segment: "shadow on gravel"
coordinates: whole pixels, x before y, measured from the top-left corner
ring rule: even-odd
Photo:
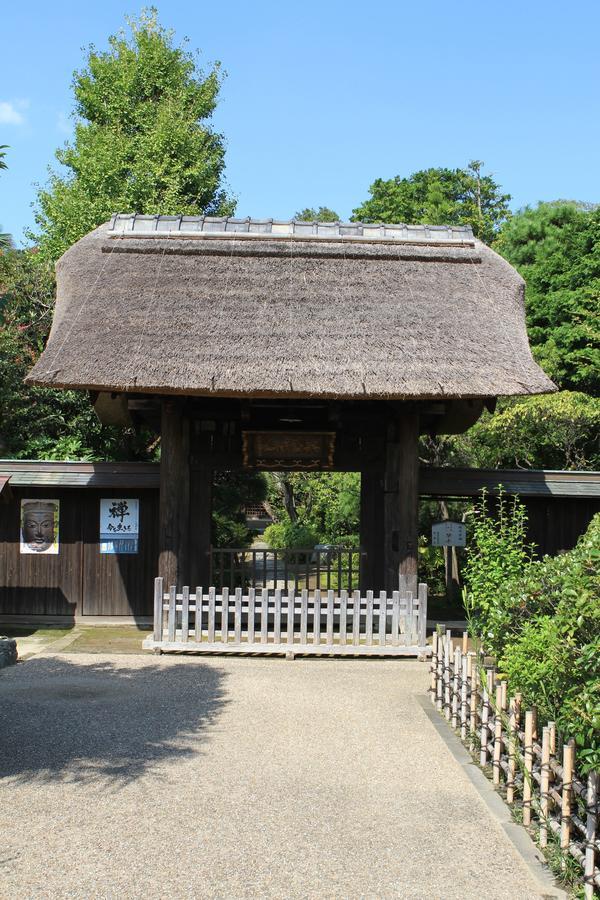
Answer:
[[[129,668],[106,662],[82,663],[41,657],[5,671],[0,679],[0,777],[22,781],[58,779],[72,781],[106,780],[116,785],[131,782],[150,772],[161,762],[187,758],[197,754],[225,704],[223,681],[225,676],[218,668],[195,662],[165,666],[151,665]],[[161,769],[161,777],[168,777],[168,771]]]

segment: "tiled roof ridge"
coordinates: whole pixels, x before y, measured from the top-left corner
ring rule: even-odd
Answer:
[[[289,220],[208,216],[122,214],[117,212],[112,217],[108,226],[108,231],[119,234],[166,234],[173,233],[186,234],[209,233],[226,235],[249,234],[277,237],[328,238],[349,238],[370,240],[431,241],[473,241],[473,232],[469,225],[418,225],[351,222],[310,222],[293,219]]]

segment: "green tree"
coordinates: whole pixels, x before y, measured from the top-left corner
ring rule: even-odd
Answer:
[[[156,9],[145,10],[138,20],[129,20],[130,34],[120,33],[109,38],[109,50],[89,48],[85,67],[74,74],[75,116],[75,140],[56,152],[57,161],[68,171],[65,175],[52,170],[48,187],[39,191],[36,215],[39,235],[29,235],[37,240],[42,254],[56,260],[70,245],[118,211],[152,214],[231,214],[235,206],[222,187],[225,148],[223,136],[213,131],[209,123],[217,102],[222,76],[217,62],[206,75],[198,68],[196,58],[184,46],[175,46],[173,34],[158,23]]]
[[[511,218],[503,227],[494,246],[521,274],[526,282],[526,308],[529,339],[537,361],[561,388],[588,392],[597,396],[600,391],[600,210],[572,202],[559,201],[554,203],[541,203],[534,209],[526,208]]]
[[[23,379],[43,348],[51,322],[54,300],[54,270],[52,264],[35,252],[14,250],[0,255],[0,454],[5,457],[55,459],[124,459],[147,458],[152,455],[152,439],[147,433],[102,426],[97,418],[86,394],[82,392],[31,388],[24,385]]]
[[[334,222],[339,221],[339,215],[334,211],[327,207],[320,206],[318,209],[314,208],[306,208],[296,213],[294,217],[297,221],[318,222]]]
[[[352,221],[418,224],[462,224],[471,226],[475,235],[488,243],[492,242],[501,225],[506,222],[510,214],[508,206],[510,195],[501,192],[500,188],[491,175],[482,175],[483,162],[473,159],[466,169],[432,168],[418,171],[406,178],[378,179],[371,185],[369,191],[371,196],[353,211]]]
[[[282,473],[269,473],[269,498],[272,508],[276,511],[279,525],[277,535],[289,536],[293,546],[299,546],[296,535],[300,533],[313,536],[315,542],[351,545],[356,546],[358,541],[360,506],[360,473]]]
[[[563,391],[556,394],[501,400],[494,415],[484,414],[480,420],[464,434],[443,439],[446,453],[445,461],[486,468],[499,468],[600,469],[600,399],[578,392]]]
[[[117,210],[151,213],[230,213],[234,209],[221,184],[224,162],[224,140],[208,125],[219,95],[221,77],[218,64],[205,75],[197,67],[196,57],[174,42],[173,34],[159,26],[154,9],[130,23],[130,32],[110,37],[108,51],[88,50],[85,67],[74,75],[76,125],[74,142],[57,152],[57,159],[66,169],[66,174],[52,173],[48,187],[39,191],[36,218],[40,233],[28,235],[38,243],[38,252],[0,254],[0,452],[18,457],[99,459],[146,458],[155,454],[155,441],[147,434],[101,426],[85,393],[26,388],[21,381],[43,348],[50,329],[54,299],[53,262],[77,239],[109,218]],[[0,147],[0,168],[5,168],[4,147]]]
[[[246,525],[245,509],[247,505],[259,504],[267,498],[267,481],[264,473],[254,472],[220,472],[216,474],[213,490],[212,527],[212,542],[215,547],[223,548],[228,547],[243,548],[250,545],[253,535]]]
[[[12,240],[11,235],[4,233],[0,233],[0,252],[10,249],[12,246]],[[0,170],[4,170],[8,168],[5,158],[8,145],[0,145]]]

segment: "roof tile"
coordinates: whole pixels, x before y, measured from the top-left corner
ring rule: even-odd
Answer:
[[[371,223],[309,222],[294,219],[286,220],[226,217],[114,214],[107,230],[118,233],[141,233],[145,234],[162,233],[174,233],[181,234],[202,232],[227,235],[233,233],[251,233],[278,236],[327,238],[344,237],[381,241],[456,242],[473,241],[473,234],[469,225],[418,225]]]

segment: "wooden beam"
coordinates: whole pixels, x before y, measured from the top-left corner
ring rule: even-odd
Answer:
[[[361,548],[367,555],[361,558],[360,581],[361,591],[372,590],[378,592],[383,589],[384,583],[383,525],[384,503],[383,483],[384,479],[383,460],[380,468],[370,468],[361,472],[360,519],[360,542]]]
[[[390,424],[386,449],[384,492],[384,589],[388,591],[398,590],[401,575],[406,577],[408,589],[416,596],[418,556],[418,478],[419,472],[418,455],[419,417],[417,412],[409,408]]]
[[[166,590],[172,585],[182,586],[183,580],[189,579],[189,500],[190,486],[189,419],[185,414],[184,403],[176,399],[162,400],[161,409],[161,452],[160,475],[159,532],[159,576],[163,578]]]
[[[213,470],[211,466],[206,461],[204,465],[193,468],[190,474],[189,531],[189,551],[191,584],[210,585],[210,560]]]

